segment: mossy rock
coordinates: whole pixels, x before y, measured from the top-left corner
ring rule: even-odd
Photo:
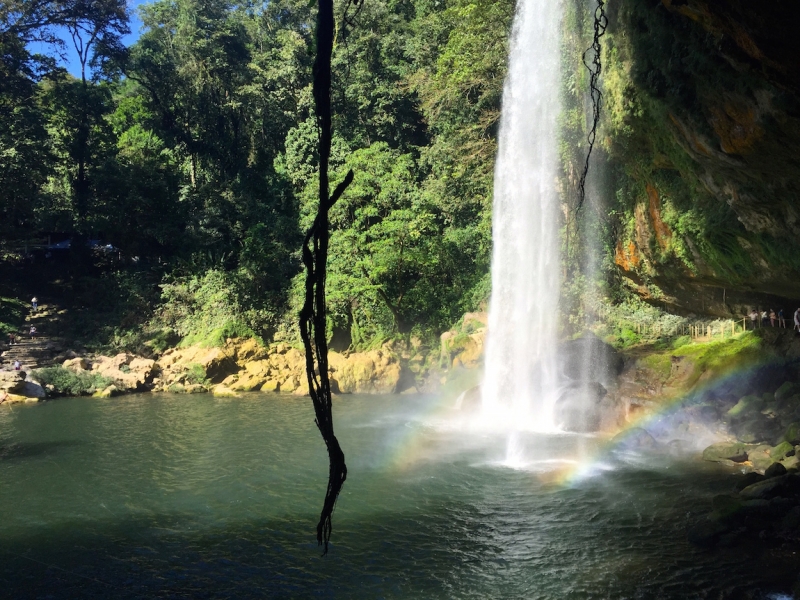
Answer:
[[[749,395],[741,398],[732,408],[727,411],[727,415],[732,418],[739,418],[748,413],[760,411],[763,405],[763,399],[754,395]]]
[[[783,436],[783,440],[788,442],[793,445],[800,444],[800,422],[794,422],[788,426]]]
[[[702,456],[704,460],[714,462],[722,462],[726,461],[743,462],[748,459],[748,451],[751,446],[741,442],[722,442],[711,445],[704,450]]]
[[[99,390],[93,393],[91,397],[100,398],[110,398],[119,394],[118,388],[114,385],[110,385],[103,389],[104,390]]]
[[[790,443],[786,441],[782,441],[770,451],[770,455],[775,461],[779,461],[785,458],[788,452],[794,451],[794,446]]]
[[[774,398],[780,401],[788,398],[800,392],[800,388],[795,383],[791,382],[784,382],[774,393]]]
[[[724,521],[732,517],[740,511],[742,503],[740,499],[729,495],[717,495],[712,500],[713,513],[712,518],[720,519]]]

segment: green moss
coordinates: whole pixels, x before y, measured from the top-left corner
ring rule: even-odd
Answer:
[[[665,381],[669,376],[671,372],[672,364],[671,356],[668,354],[652,354],[638,360],[637,364],[655,373],[658,378],[662,381]]]
[[[679,348],[673,352],[675,356],[684,356],[693,360],[702,371],[711,370],[726,372],[733,369],[761,362],[767,357],[771,356],[763,346],[760,338],[751,332],[746,332],[731,338],[704,343],[686,345]]]

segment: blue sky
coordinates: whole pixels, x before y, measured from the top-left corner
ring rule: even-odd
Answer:
[[[59,28],[54,31],[65,43],[66,60],[58,61],[65,66],[72,75],[80,77],[80,65],[70,37],[68,31],[63,28]],[[138,38],[140,34],[141,22],[138,18],[136,10],[139,5],[146,3],[151,0],[128,0],[128,5],[130,13],[130,25],[131,33],[123,38],[123,43],[128,46],[134,43]],[[54,56],[56,55],[55,49],[51,46],[37,43],[29,46],[30,50],[39,53]]]

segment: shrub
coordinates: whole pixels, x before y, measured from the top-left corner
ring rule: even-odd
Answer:
[[[197,384],[204,385],[208,383],[206,371],[202,365],[195,363],[188,364],[188,371],[186,375],[186,382],[190,384]]]
[[[98,390],[108,387],[114,381],[97,373],[78,373],[58,366],[39,369],[32,372],[32,377],[43,386],[52,386],[51,394],[66,396],[77,396],[88,395]]]

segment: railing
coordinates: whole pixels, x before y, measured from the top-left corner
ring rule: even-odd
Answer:
[[[693,341],[710,341],[716,339],[726,339],[742,333],[753,327],[747,323],[748,318],[738,319],[692,320],[663,312],[656,314],[649,314],[628,316],[619,314],[619,308],[610,308],[606,306],[599,306],[595,311],[598,320],[611,329],[621,331],[627,330],[633,332],[644,342],[655,342],[659,340],[666,340],[688,335]],[[760,319],[756,326],[762,326]]]

